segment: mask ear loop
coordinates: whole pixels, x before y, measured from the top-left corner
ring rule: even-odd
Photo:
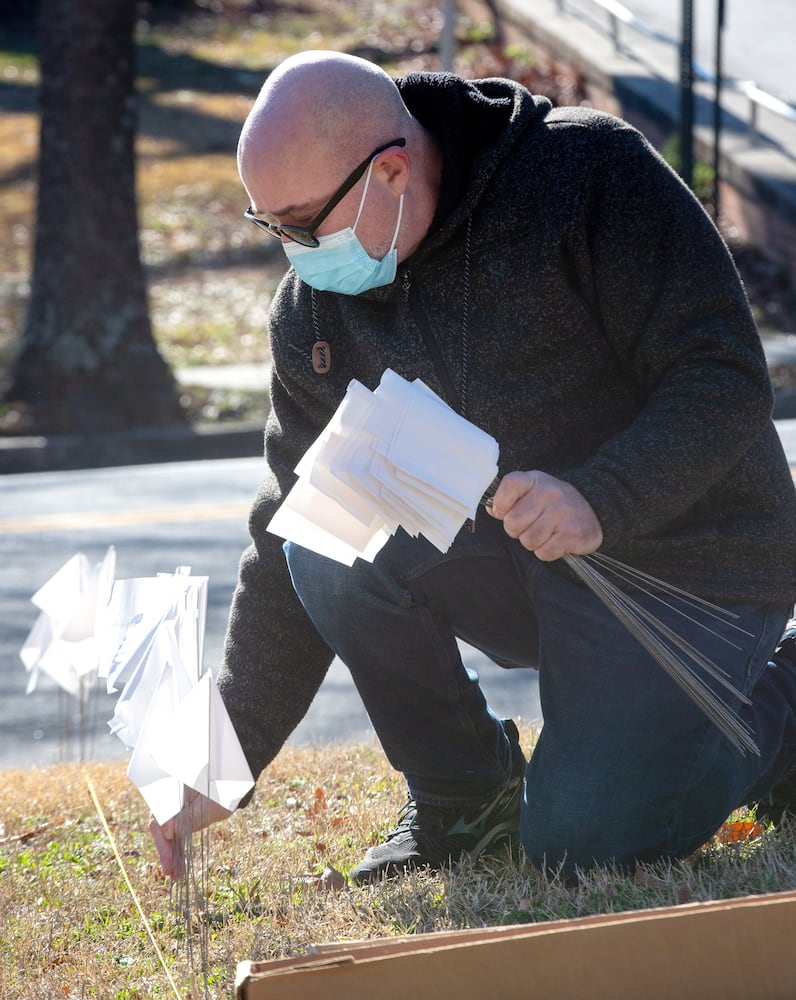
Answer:
[[[355,221],[351,230],[355,232],[361,215],[362,213],[371,177],[373,160],[370,161],[366,175],[364,187]]]
[[[392,252],[395,247],[401,223],[404,199],[404,195],[400,194],[398,217],[394,233],[390,247],[388,251],[388,254]]]
[[[355,233],[361,215],[364,207],[365,200],[369,186],[371,177],[373,161],[370,162],[366,176],[365,184],[361,198],[359,208],[351,231]],[[388,253],[392,252],[395,246],[401,223],[404,200],[404,194],[400,195],[398,217],[391,244]]]

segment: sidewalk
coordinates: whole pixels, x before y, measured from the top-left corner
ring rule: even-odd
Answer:
[[[679,115],[678,52],[624,24],[619,28],[619,47],[614,44],[607,12],[592,4],[589,10],[576,9],[571,0],[495,0],[506,24],[542,51],[581,73],[593,104],[630,121],[657,144],[677,132]],[[720,172],[722,179],[722,214],[738,227],[741,237],[781,261],[796,282],[796,124],[770,112],[760,112],[758,138],[748,130],[749,102],[742,94],[724,90],[722,97],[722,122]],[[713,92],[707,83],[695,85],[695,155],[707,163],[713,162]]]

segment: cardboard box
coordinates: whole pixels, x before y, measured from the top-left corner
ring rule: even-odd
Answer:
[[[293,959],[240,963],[236,983],[236,1000],[470,1000],[679,1000],[794,1000],[796,996],[796,892],[789,892],[552,922],[321,945],[312,954]]]

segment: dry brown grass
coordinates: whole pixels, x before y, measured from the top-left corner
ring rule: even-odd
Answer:
[[[203,896],[186,921],[177,895],[161,876],[146,826],[146,806],[125,776],[123,764],[68,765],[3,773],[0,793],[0,1000],[65,996],[131,1000],[173,995],[89,797],[86,776],[91,778],[132,883],[182,997],[229,997],[237,961],[297,955],[315,943],[554,919],[796,888],[796,845],[789,825],[725,846],[715,842],[684,863],[642,867],[632,877],[603,868],[582,876],[574,886],[535,871],[520,857],[504,852],[436,875],[421,872],[373,887],[330,886],[322,873],[330,867],[345,876],[364,851],[393,822],[406,794],[402,783],[375,745],[285,749],[260,779],[254,802],[207,835],[208,861],[202,869],[198,846],[194,867],[203,881]],[[531,750],[535,733],[521,725],[524,749]]]
[[[3,773],[0,807],[3,820],[0,854],[0,998],[73,996],[128,998],[169,994],[167,980],[134,906],[90,798],[86,778],[90,776],[138,897],[185,996],[198,995],[190,982],[195,971],[187,949],[186,928],[167,883],[162,879],[146,827],[147,807],[124,773],[124,764],[91,763]],[[326,865],[352,865],[359,846],[375,837],[375,824],[385,824],[399,797],[395,777],[386,774],[381,754],[370,748],[358,747],[332,750],[285,750],[260,781],[256,802],[207,834],[211,862],[207,873],[207,898],[189,936],[209,935],[208,976],[219,988],[210,995],[228,995],[236,961],[254,954],[277,955],[304,948],[321,933],[350,934],[354,907],[317,889],[317,877]],[[361,937],[362,914],[353,919]],[[375,929],[369,919],[364,922],[365,934]]]

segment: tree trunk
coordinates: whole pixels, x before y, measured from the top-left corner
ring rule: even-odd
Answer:
[[[135,0],[40,0],[41,108],[37,220],[31,298],[6,401],[26,404],[32,430],[44,433],[104,431],[184,422],[175,383],[153,340],[138,240],[135,182],[135,150],[136,110],[134,56]]]

